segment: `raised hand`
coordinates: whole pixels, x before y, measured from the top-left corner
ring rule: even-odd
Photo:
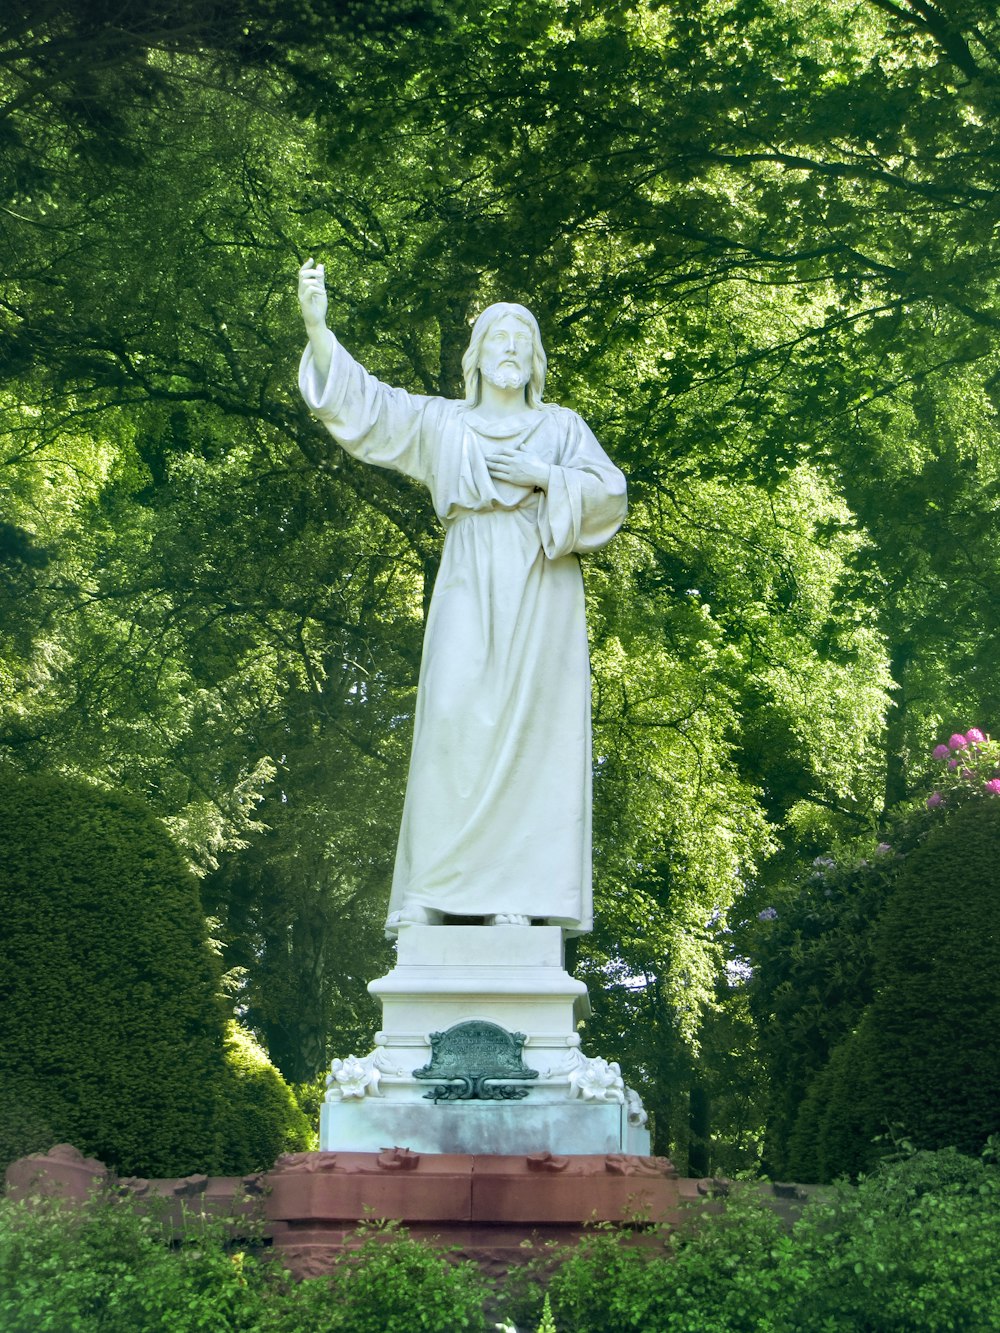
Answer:
[[[321,382],[325,381],[329,373],[335,341],[326,324],[328,301],[325,283],[325,270],[322,264],[317,265],[311,257],[298,271],[298,296],[304,322],[311,346],[316,370]]]
[[[298,279],[298,297],[304,322],[310,335],[317,329],[326,326],[328,303],[325,281],[325,270],[323,264],[317,265],[311,257],[299,270]]]

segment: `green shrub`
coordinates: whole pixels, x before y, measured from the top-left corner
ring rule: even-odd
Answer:
[[[864,1013],[856,1031],[834,1049],[825,1068],[814,1078],[801,1105],[788,1142],[786,1160],[788,1177],[801,1182],[828,1182],[844,1174],[853,1178],[868,1170],[888,1146],[888,1127],[883,1118],[881,1076],[871,1029],[871,1011]]]
[[[697,1207],[688,1226],[676,1235],[642,1247],[624,1245],[615,1230],[597,1231],[583,1241],[556,1273],[549,1289],[556,1327],[562,1333],[705,1333],[742,1333],[770,1327],[768,1317],[781,1281],[772,1257],[783,1238],[781,1222],[750,1189],[736,1194],[718,1215]]]
[[[191,1333],[244,1333],[271,1328],[267,1312],[283,1303],[282,1275],[275,1264],[261,1264],[252,1254],[227,1246],[225,1223],[188,1214],[180,1241],[171,1247],[162,1224],[126,1200],[97,1200],[76,1209],[50,1200],[36,1200],[29,1204],[0,1201],[0,1328],[5,1333]]]
[[[221,1154],[217,1170],[224,1174],[241,1174],[270,1168],[282,1153],[308,1150],[315,1147],[315,1136],[291,1089],[251,1034],[232,1021],[226,1031],[225,1054],[228,1074],[227,1091],[221,1114]]]
[[[596,1233],[569,1255],[549,1287],[558,1333],[890,1333],[990,1333],[1000,1326],[1000,1170],[947,1149],[884,1165],[857,1186],[838,1184],[810,1203],[789,1231],[749,1185],[729,1200],[719,1216],[701,1214],[665,1250],[625,1248],[614,1232]]]
[[[197,884],[161,825],[142,804],[129,797],[59,777],[12,777],[6,773],[0,787],[0,1128],[0,1159],[6,1161],[66,1140],[126,1174],[165,1175],[211,1169],[217,1157],[217,1110],[223,1090],[223,1013],[217,995],[217,969],[207,943]]]
[[[633,1312],[647,1306],[647,1275],[651,1267],[654,1271],[654,1280],[663,1264],[650,1255],[623,1245],[615,1230],[597,1230],[585,1237],[574,1251],[570,1251],[565,1263],[555,1274],[549,1289],[552,1308],[558,1329],[573,1329],[577,1333],[614,1333],[640,1326],[632,1321]]]
[[[874,933],[875,996],[857,1030],[834,1055],[805,1100],[793,1137],[793,1169],[804,1179],[825,1179],[869,1169],[888,1146],[888,1133],[902,1134],[918,1148],[956,1147],[974,1155],[1000,1127],[1000,955],[1000,799],[992,796],[969,800],[931,830],[926,842],[909,855]]]
[[[875,1049],[883,1085],[886,1119],[899,1123],[917,1147],[935,1148],[951,1145],[970,1153],[979,1153],[990,1134],[1000,1129],[1000,865],[1000,798],[991,796],[964,804],[949,820],[933,830],[924,846],[911,855],[881,921],[876,941],[876,995],[872,1008]]]
[[[813,1179],[813,1174],[802,1174],[803,1130],[794,1149],[791,1141],[799,1115],[815,1116],[817,1107],[803,1108],[804,1099],[836,1048],[854,1030],[873,994],[872,934],[902,862],[897,853],[870,851],[865,860],[836,861],[831,857],[818,857],[800,884],[775,899],[777,906],[764,913],[754,925],[750,948],[754,972],[748,990],[749,1006],[757,1024],[759,1053],[766,1070],[764,1163],[767,1171],[780,1179]]]
[[[277,1333],[370,1333],[483,1333],[488,1327],[484,1310],[487,1292],[476,1267],[468,1262],[452,1262],[436,1248],[414,1240],[396,1224],[390,1223],[361,1228],[359,1248],[344,1255],[330,1278],[306,1279],[290,1294],[282,1322],[269,1326]]]
[[[740,1190],[716,1216],[702,1207],[675,1238],[653,1233],[642,1247],[623,1245],[616,1231],[598,1229],[567,1254],[551,1280],[550,1297],[556,1333],[804,1333],[993,1333],[1000,1325],[1000,1169],[949,1149],[885,1163],[856,1187],[841,1183],[810,1203],[789,1231],[750,1185]],[[170,1245],[164,1226],[128,1201],[109,1199],[76,1209],[43,1201],[27,1206],[0,1200],[0,1328],[5,1333],[283,1333],[483,1333],[485,1288],[472,1264],[450,1262],[443,1251],[413,1240],[394,1224],[362,1228],[357,1248],[343,1256],[331,1277],[292,1283],[276,1261],[259,1259],[251,1246],[232,1247],[226,1223],[188,1215],[180,1241]]]
[[[167,1176],[199,1171],[234,1174],[269,1168],[280,1153],[312,1147],[312,1133],[288,1086],[250,1035],[225,1020],[216,961],[209,949],[197,884],[165,830],[142,803],[62,777],[6,777],[0,788],[0,1159],[0,1167],[15,1158],[66,1140],[126,1175]]]
[[[442,1333],[485,1333],[485,1287],[472,1263],[451,1263],[443,1252],[413,1240],[394,1224],[361,1229],[358,1247],[338,1262],[332,1277],[291,1281],[276,1259],[257,1257],[253,1249],[230,1242],[230,1221],[187,1213],[179,1238],[133,1201],[104,1197],[76,1207],[39,1199],[29,1205],[0,1200],[0,1328],[5,1333],[206,1333]]]
[[[788,1274],[798,1273],[803,1305],[815,1322],[795,1322],[793,1310],[786,1301],[783,1328],[877,1330],[881,1333],[942,1333],[949,1329],[967,1333],[993,1333],[1000,1325],[1000,1171],[949,1149],[936,1153],[922,1152],[902,1162],[885,1163],[855,1188],[843,1183],[831,1189],[828,1199],[810,1205],[792,1234],[788,1263]]]

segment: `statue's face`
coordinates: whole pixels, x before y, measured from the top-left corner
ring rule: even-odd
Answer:
[[[530,379],[533,354],[533,340],[531,328],[515,315],[505,314],[494,322],[485,337],[480,355],[479,367],[484,378],[496,387],[504,389],[523,388]]]

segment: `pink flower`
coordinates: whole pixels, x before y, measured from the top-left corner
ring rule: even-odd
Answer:
[[[965,780],[970,780],[976,778],[976,773],[968,768],[962,768],[960,775],[961,778]]]
[[[966,739],[969,744],[980,744],[985,742],[986,738],[982,731],[977,728],[970,728],[966,734]]]
[[[954,750],[965,748],[968,745],[966,739],[963,735],[956,733],[949,738],[948,745],[949,749]]]
[[[944,744],[940,744],[933,749],[933,756],[935,759],[942,760],[948,758],[950,752],[948,746]]]
[[[984,792],[995,795],[1000,795],[1000,778],[996,778],[989,781],[984,784]]]
[[[943,804],[945,799],[940,792],[935,791],[926,799],[926,805],[928,809],[932,809]]]
[[[959,761],[955,758],[951,758],[948,762],[948,766],[949,770],[953,771],[958,768]]]

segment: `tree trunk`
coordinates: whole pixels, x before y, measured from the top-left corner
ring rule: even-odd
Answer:
[[[908,794],[907,783],[905,745],[908,700],[906,684],[907,668],[913,656],[913,645],[906,641],[893,643],[890,653],[890,669],[892,679],[895,683],[894,704],[887,719],[884,806],[885,813],[904,800]]]

